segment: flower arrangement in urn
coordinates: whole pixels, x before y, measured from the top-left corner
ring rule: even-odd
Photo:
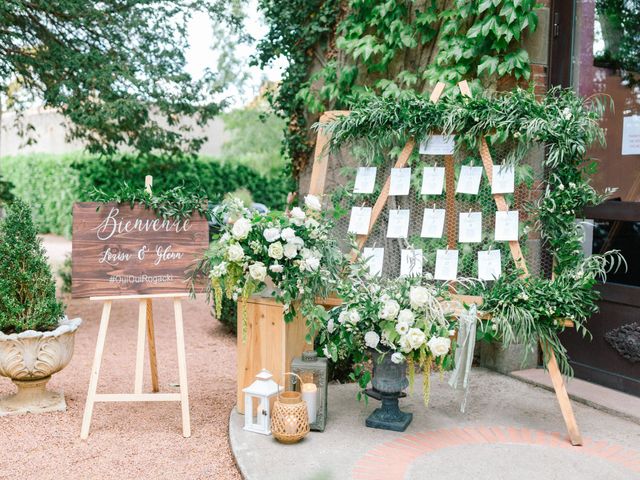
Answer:
[[[63,394],[48,391],[45,387],[53,374],[63,369],[70,361],[73,353],[75,333],[81,323],[80,319],[68,320],[64,315],[64,307],[56,298],[55,283],[31,218],[30,208],[20,200],[16,200],[11,207],[6,218],[0,226],[0,376],[9,377],[19,389],[17,393],[0,399],[0,415],[29,412],[43,412],[66,409]]]
[[[239,200],[232,199],[224,204],[217,214],[223,227],[195,271],[207,273],[210,279],[208,293],[212,293],[217,314],[220,315],[223,294],[231,299],[239,300],[243,312],[243,333],[246,328],[246,300],[252,295],[271,287],[270,294],[283,304],[285,321],[291,321],[299,311],[304,314],[310,324],[315,324],[314,319],[324,313],[324,309],[315,304],[316,297],[328,296],[345,260],[330,232],[332,227],[323,211],[319,198],[309,194],[305,199],[303,207],[295,207],[286,212],[274,212],[263,214],[245,208]]]
[[[442,371],[452,368],[454,364],[456,319],[448,313],[442,301],[448,297],[448,282],[432,282],[424,277],[402,277],[386,280],[370,277],[359,265],[354,265],[351,274],[338,287],[338,295],[344,300],[343,304],[331,310],[320,330],[318,341],[325,356],[334,361],[348,359],[356,366],[351,376],[364,390],[372,378],[365,364],[370,358],[374,360],[374,377],[376,364],[386,361],[403,367],[398,371],[409,371],[409,384],[412,384],[416,366],[424,371],[423,385],[424,403],[428,405],[429,391],[429,374],[432,367]],[[358,393],[359,400],[363,392]]]

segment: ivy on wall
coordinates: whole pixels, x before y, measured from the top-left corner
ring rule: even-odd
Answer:
[[[507,76],[525,80],[530,79],[530,66],[528,54],[522,47],[523,36],[534,31],[537,25],[535,9],[539,7],[535,0],[385,0],[351,0],[345,3],[334,0],[261,0],[259,4],[270,30],[258,46],[257,64],[263,67],[283,55],[288,62],[280,88],[270,99],[272,107],[288,121],[283,149],[296,176],[307,164],[314,144],[308,128],[324,110],[348,108],[369,89],[386,97],[398,98],[405,92],[423,93],[439,80],[451,85],[463,79],[472,80],[478,78],[487,83],[494,79]]]

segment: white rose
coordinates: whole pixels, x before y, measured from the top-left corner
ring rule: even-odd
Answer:
[[[242,248],[239,244],[233,244],[228,247],[227,251],[227,255],[229,260],[234,262],[238,262],[242,260],[244,257],[244,252]]]
[[[394,352],[391,357],[391,361],[396,364],[401,364],[404,360],[404,356],[403,354],[399,352]]]
[[[295,207],[290,211],[291,221],[294,225],[300,226],[303,225],[306,216],[304,212],[301,208],[297,207]]]
[[[378,345],[380,341],[380,337],[377,333],[373,331],[370,331],[365,334],[364,338],[366,346],[370,348],[375,349]]]
[[[279,273],[283,272],[284,268],[284,266],[276,263],[276,264],[271,265],[269,268],[270,271],[275,273]]]
[[[398,322],[396,325],[395,329],[398,334],[402,335],[406,335],[408,332],[410,327],[408,323],[402,322]]]
[[[308,195],[306,196],[305,197],[305,206],[311,210],[316,210],[318,211],[322,209],[322,206],[320,201],[318,197],[314,195]]]
[[[338,321],[340,324],[344,324],[349,318],[349,312],[346,310],[342,310],[339,315]]]
[[[415,316],[411,310],[407,309],[404,309],[399,312],[398,317],[398,322],[402,322],[407,324],[412,327],[415,321]]]
[[[239,218],[234,224],[232,228],[232,233],[233,237],[239,240],[246,239],[252,228],[251,221],[245,218]]]
[[[409,344],[414,350],[419,348],[425,342],[426,338],[424,332],[417,328],[411,328],[406,336]]]
[[[409,295],[410,303],[412,308],[419,308],[424,307],[427,303],[430,296],[428,291],[425,287],[419,286],[411,287]]]
[[[450,350],[451,344],[451,339],[444,337],[438,337],[434,336],[427,342],[427,346],[431,352],[435,357],[445,356]]]
[[[320,223],[316,220],[313,218],[307,218],[307,219],[305,222],[305,226],[309,229],[316,229],[320,227]]]
[[[284,229],[283,229],[281,233],[281,238],[286,242],[290,241],[294,238],[296,237],[295,231],[292,228],[288,227]]]
[[[213,277],[219,278],[227,273],[227,263],[225,262],[220,262],[220,263],[214,266],[211,271],[210,275]]]
[[[313,256],[308,258],[303,261],[306,269],[311,271],[315,271],[319,269],[320,263],[320,259],[316,257]]]
[[[279,239],[281,234],[280,229],[276,228],[268,228],[264,230],[263,235],[265,239],[268,243],[274,242]]]
[[[257,262],[249,266],[249,273],[252,278],[257,281],[261,282],[265,280],[267,273],[267,269],[262,262]]]
[[[269,245],[268,252],[269,257],[278,260],[282,259],[284,254],[284,250],[282,245],[281,242],[276,242]]]
[[[297,236],[294,236],[293,238],[289,240],[289,243],[293,243],[295,245],[299,248],[302,248],[304,245],[304,240],[301,238]]]
[[[397,301],[393,300],[387,300],[383,305],[383,307],[380,313],[380,316],[382,319],[391,320],[395,319],[399,312],[400,311],[400,307]]]
[[[348,319],[350,323],[355,325],[359,322],[361,318],[360,315],[357,310],[351,308],[348,312]]]
[[[284,256],[289,259],[295,258],[296,257],[298,253],[298,249],[296,245],[292,243],[286,243],[284,247]]]
[[[407,353],[411,352],[412,348],[410,344],[409,343],[407,336],[406,335],[400,337],[399,344],[401,351]]]
[[[332,318],[327,322],[327,326],[326,328],[329,334],[333,333],[335,330],[335,323],[333,319]]]

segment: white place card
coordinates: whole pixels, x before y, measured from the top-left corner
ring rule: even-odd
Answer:
[[[365,260],[369,269],[369,273],[373,276],[380,276],[383,270],[384,254],[384,248],[375,248],[365,247],[363,251],[363,257]]]
[[[401,196],[408,195],[410,190],[411,174],[411,168],[392,168],[390,178],[390,185],[389,196]]]
[[[457,276],[458,262],[458,250],[446,250],[438,249],[436,255],[436,261],[434,277],[437,280],[455,280]]]
[[[456,193],[469,194],[478,195],[480,184],[482,173],[482,167],[462,166],[461,168],[457,186]]]
[[[495,280],[501,276],[501,254],[500,250],[489,250],[487,251],[478,251],[478,277],[480,280],[491,281]]]
[[[623,117],[622,143],[621,154],[624,155],[640,155],[640,115],[632,115],[630,116]]]
[[[493,165],[492,174],[492,182],[491,187],[492,194],[498,194],[513,193],[515,189],[515,174],[513,165]]]
[[[372,211],[372,207],[352,207],[349,225],[348,229],[348,233],[363,235],[368,234],[370,222]]]
[[[372,194],[375,188],[375,183],[377,171],[377,167],[358,167],[357,173],[354,186],[353,193],[368,194]]]
[[[453,136],[435,135],[431,135],[421,141],[419,148],[419,153],[426,155],[453,155],[455,146],[455,140]]]
[[[423,216],[423,220],[421,233],[421,237],[426,238],[442,238],[445,218],[445,209],[433,209],[425,208]]]
[[[509,211],[497,211],[495,219],[495,241],[518,241],[519,235],[518,236],[519,224],[519,214],[517,210],[513,210]]]
[[[481,212],[461,212],[459,215],[459,243],[479,243],[482,239],[482,216]]]
[[[421,276],[423,268],[423,251],[420,249],[401,249],[401,267],[400,276]]]
[[[445,167],[437,167],[423,167],[423,180],[421,188],[421,195],[441,195],[443,191],[445,175]]]
[[[405,209],[397,210],[389,210],[389,217],[387,233],[387,238],[408,238],[408,233],[410,217],[410,209]]]

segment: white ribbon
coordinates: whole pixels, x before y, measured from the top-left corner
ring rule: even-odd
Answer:
[[[455,354],[455,367],[449,379],[449,385],[455,389],[464,388],[464,394],[460,408],[460,412],[464,413],[466,405],[469,386],[469,375],[471,370],[476,340],[477,306],[472,304],[469,310],[464,311],[460,316],[459,320],[458,339],[458,347]]]

